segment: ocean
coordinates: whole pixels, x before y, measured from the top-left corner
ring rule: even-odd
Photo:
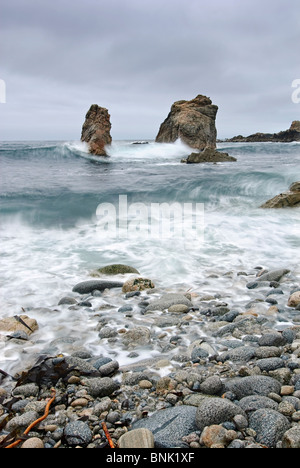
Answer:
[[[101,158],[89,155],[86,146],[79,142],[1,142],[0,147],[0,268],[1,282],[0,319],[25,313],[37,320],[39,329],[33,341],[18,345],[0,340],[0,368],[7,372],[19,370],[28,360],[49,349],[49,344],[60,341],[59,352],[68,352],[70,343],[63,344],[63,337],[70,337],[83,347],[99,354],[108,354],[107,345],[100,342],[95,327],[98,317],[87,309],[74,310],[58,306],[60,298],[70,295],[75,284],[90,279],[90,271],[111,264],[126,264],[138,269],[142,277],[151,279],[157,287],[172,291],[177,288],[204,294],[226,294],[242,307],[249,299],[242,273],[252,270],[259,266],[266,269],[287,268],[300,280],[300,262],[299,209],[265,210],[260,208],[261,204],[288,188],[291,183],[299,180],[300,143],[219,143],[218,148],[236,158],[237,162],[192,165],[182,164],[181,159],[191,154],[191,149],[179,141],[173,144],[161,144],[150,141],[146,144],[133,144],[133,141],[114,141],[108,150],[109,158]],[[166,210],[169,223],[162,228],[154,214],[158,215],[162,205]],[[122,364],[128,361],[127,354],[115,347],[113,351]],[[119,296],[111,291],[109,299],[118,308]],[[112,318],[122,327],[122,317],[112,314]],[[126,202],[126,217],[119,207]]]

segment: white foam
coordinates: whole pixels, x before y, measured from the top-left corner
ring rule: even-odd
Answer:
[[[113,160],[126,161],[132,162],[137,161],[153,162],[161,164],[169,163],[173,161],[175,163],[180,163],[180,159],[190,154],[193,150],[179,139],[174,143],[157,143],[152,141],[147,144],[143,144],[137,145],[130,142],[112,142],[112,146],[107,146],[106,150],[108,154]]]

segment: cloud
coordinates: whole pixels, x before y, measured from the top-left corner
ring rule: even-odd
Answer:
[[[300,78],[298,53],[300,6],[298,0],[242,0],[213,0],[209,2],[198,0],[100,0],[63,0],[59,2],[26,0],[2,0],[0,40],[2,44],[0,78],[5,80],[7,85],[7,104],[0,106],[2,120],[0,138],[69,139],[79,138],[82,122],[90,104],[97,103],[108,108],[112,116],[113,138],[154,138],[161,122],[166,116],[173,101],[181,99],[191,99],[200,93],[208,95],[219,106],[218,131],[220,137],[257,131],[275,131],[286,128],[298,117],[299,109],[291,100],[293,79]]]

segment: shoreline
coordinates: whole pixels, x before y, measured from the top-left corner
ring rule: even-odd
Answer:
[[[29,434],[30,439],[39,439],[39,444],[47,448],[59,447],[66,448],[81,446],[91,448],[107,447],[107,440],[101,424],[106,423],[114,444],[129,444],[136,448],[142,443],[145,431],[154,435],[154,446],[148,448],[201,448],[217,445],[231,448],[264,447],[278,448],[300,444],[299,430],[300,408],[300,306],[288,306],[291,295],[300,290],[299,279],[286,269],[269,272],[256,268],[248,271],[227,272],[242,282],[247,300],[244,305],[241,297],[226,297],[224,291],[204,296],[200,290],[188,291],[182,287],[150,289],[147,282],[131,285],[132,290],[110,289],[89,291],[83,295],[70,290],[70,296],[62,299],[62,306],[75,313],[83,309],[88,314],[94,313],[98,321],[95,331],[106,353],[99,355],[73,343],[71,337],[65,337],[70,351],[60,353],[59,346],[51,353],[38,356],[32,366],[26,369],[18,383],[4,379],[0,385],[0,443],[15,428],[24,428],[43,413],[52,386],[56,391],[56,398],[49,416]],[[124,304],[114,311],[108,306],[94,308],[99,297],[109,300],[117,296]],[[121,348],[126,356],[126,364],[120,363],[113,353]],[[24,341],[24,336],[9,338],[18,348]],[[119,315],[125,322],[122,328],[116,319],[114,327],[110,320]],[[36,336],[27,329],[29,341]],[[102,277],[93,279],[98,285],[103,281]],[[146,442],[153,445],[150,435]],[[131,439],[132,435],[140,436],[137,440]],[[140,287],[147,289],[133,290]]]

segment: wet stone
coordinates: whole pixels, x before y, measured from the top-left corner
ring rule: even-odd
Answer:
[[[93,436],[88,424],[84,422],[80,421],[75,421],[67,424],[64,430],[64,436],[66,441],[68,445],[73,446],[84,446],[88,445],[91,441]]]

